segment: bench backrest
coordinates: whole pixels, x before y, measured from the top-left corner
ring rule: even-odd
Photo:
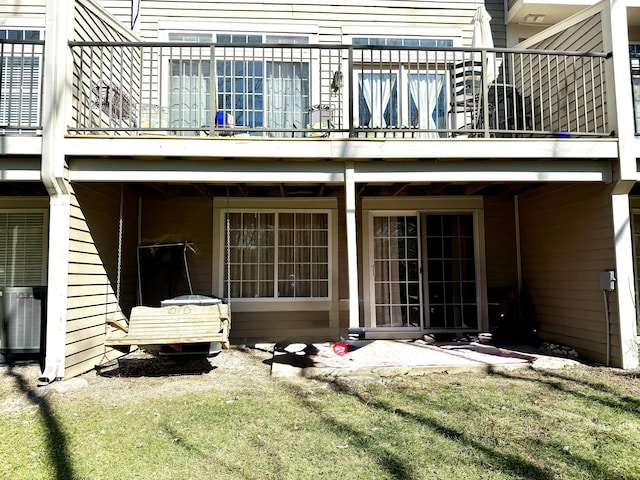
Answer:
[[[229,319],[229,310],[227,304],[216,304],[214,305],[192,305],[157,307],[138,306],[133,308],[130,316],[129,329],[129,335],[144,337],[165,336],[168,330],[173,334],[180,333],[187,335],[196,335],[222,331],[223,327],[222,320]]]

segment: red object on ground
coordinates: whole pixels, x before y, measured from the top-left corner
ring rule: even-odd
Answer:
[[[339,343],[335,343],[331,346],[335,354],[342,356],[348,353],[348,346],[347,344],[338,342]]]

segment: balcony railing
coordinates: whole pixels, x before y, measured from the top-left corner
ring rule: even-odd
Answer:
[[[449,47],[384,47],[265,44],[245,45],[188,43],[70,42],[74,65],[73,84],[73,108],[69,131],[74,134],[212,136],[295,138],[396,138],[429,139],[479,137],[552,137],[610,136],[605,99],[605,54],[495,49],[465,49]],[[3,42],[2,110],[4,131],[38,130],[40,126],[42,42],[14,42],[10,48]]]
[[[42,72],[44,63],[44,41],[0,40],[0,54],[2,61],[0,76],[0,134],[21,133],[39,133],[42,128],[42,116],[41,112],[42,98]]]

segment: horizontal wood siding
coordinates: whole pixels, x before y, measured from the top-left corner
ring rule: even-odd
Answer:
[[[602,362],[606,361],[606,329],[604,299],[599,283],[599,273],[615,267],[611,206],[609,187],[605,185],[576,185],[572,186],[550,186],[535,190],[522,196],[520,200],[520,217],[523,277],[525,291],[531,296],[541,338],[570,345],[588,358]],[[612,364],[620,364],[620,344],[618,324],[617,304],[613,294],[610,298],[612,352]]]
[[[101,6],[122,24],[125,28],[130,28],[132,17],[132,3],[143,3],[140,1],[135,2],[131,0],[98,0]]]
[[[18,22],[30,21],[34,19],[39,19],[33,27],[44,27],[44,19],[46,11],[46,0],[4,0],[0,2],[0,17],[9,17],[12,22]],[[12,27],[12,23],[7,24]]]
[[[88,48],[73,48],[73,75],[72,124],[87,127],[125,127],[134,123],[137,117],[136,106],[140,104],[141,75],[140,67],[141,63],[139,50],[134,48],[112,48],[106,51]],[[92,0],[80,0],[75,3],[74,39],[78,41],[135,41],[136,37],[117,19]],[[100,58],[99,62],[92,57]]]
[[[180,8],[176,8],[176,2],[167,0],[141,1],[141,36],[146,39],[158,39],[158,21],[193,21],[227,23],[229,31],[234,29],[230,22],[249,22],[255,24],[286,24],[301,23],[318,26],[320,41],[324,43],[341,43],[341,28],[345,26],[364,25],[370,26],[373,33],[376,27],[429,28],[457,27],[461,29],[466,40],[470,42],[472,28],[471,20],[476,9],[483,2],[458,0],[450,2],[428,1],[378,0],[374,2],[363,2],[356,0],[302,0],[295,2],[271,1],[203,1],[193,0],[180,3]]]
[[[485,7],[492,18],[490,22],[494,45],[496,48],[507,47],[507,42],[505,16],[504,0],[485,0]]]
[[[607,120],[604,114],[606,110],[604,64],[604,59],[560,56],[545,56],[539,58],[515,56],[512,62],[516,85],[521,86],[523,96],[530,96],[537,112],[542,112],[542,118],[535,118],[536,126],[545,129],[565,130],[577,132],[608,131]],[[527,46],[528,48],[545,50],[603,52],[604,46],[600,12],[590,17],[538,42]]]
[[[312,312],[306,311],[294,312],[248,312],[234,313],[232,304],[232,326],[230,336],[232,343],[240,343],[246,339],[261,339],[267,341],[281,341],[285,340],[294,341],[301,341],[315,339],[326,339],[337,336],[338,330],[330,328],[329,312],[323,311]]]
[[[116,357],[117,353],[104,347],[104,337],[107,331],[106,319],[124,319],[135,300],[136,275],[135,248],[137,240],[137,200],[126,191],[123,206],[123,241],[121,299],[120,306],[116,298],[117,284],[117,258],[120,203],[120,185],[81,185],[75,184],[72,198],[70,235],[66,335],[66,347],[65,376],[69,377],[88,371],[101,362]]]

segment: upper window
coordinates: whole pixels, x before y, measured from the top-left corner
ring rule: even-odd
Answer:
[[[415,128],[432,130],[445,128],[447,111],[445,87],[445,73],[437,71],[413,71],[400,64],[397,69],[380,72],[371,70],[357,73],[356,92],[358,102],[357,117],[357,124],[362,127],[377,128],[390,128],[408,125]],[[424,135],[438,137],[439,133],[431,132]]]
[[[198,43],[211,43],[213,38],[212,34],[203,33],[181,32],[170,32],[168,36],[169,41],[181,42]]]
[[[309,40],[307,36],[295,35],[243,34],[216,34],[216,42],[219,44],[282,44],[308,44]]]
[[[41,31],[36,30],[29,30],[7,29],[0,29],[0,40],[40,40]]]
[[[237,212],[229,213],[229,269],[231,281],[231,298],[285,298],[326,299],[329,295],[329,212],[318,212],[263,211],[259,212]]]
[[[353,45],[389,46],[428,47],[449,47],[453,46],[453,39],[416,38],[386,37],[353,37]]]
[[[0,95],[0,133],[19,133],[25,129],[32,131],[40,127],[41,119],[40,111],[41,91],[41,71],[43,48],[42,44],[24,43],[10,43],[14,41],[40,41],[40,30],[1,29],[0,34],[0,40],[6,40],[0,46],[1,58]]]
[[[446,128],[447,101],[446,94],[446,74],[442,64],[426,52],[417,52],[415,56],[407,56],[399,53],[384,55],[370,55],[368,51],[362,54],[356,67],[354,94],[357,100],[356,123],[359,127],[370,128],[384,128],[409,127],[430,131],[413,134],[419,137],[438,137],[442,135],[435,130]],[[446,47],[455,45],[453,38],[411,37],[400,37],[388,35],[373,36],[355,35],[351,37],[352,44],[360,46],[434,47]]]
[[[263,52],[254,50],[244,53],[242,45],[262,44],[273,45],[286,43],[308,44],[308,35],[277,35],[254,33],[219,33],[214,35],[209,34],[169,34],[171,40],[205,42],[206,35],[218,45],[227,46],[215,48],[215,72],[211,71],[209,51],[204,54],[171,59],[170,105],[172,126],[178,128],[201,128],[210,126],[212,117],[211,106],[213,92],[216,109],[224,120],[224,126],[234,125],[237,133],[243,130],[239,127],[248,127],[250,133],[258,133],[261,128],[287,130],[304,125],[310,102],[309,98],[310,70],[308,54],[294,53],[289,49],[270,49]]]

